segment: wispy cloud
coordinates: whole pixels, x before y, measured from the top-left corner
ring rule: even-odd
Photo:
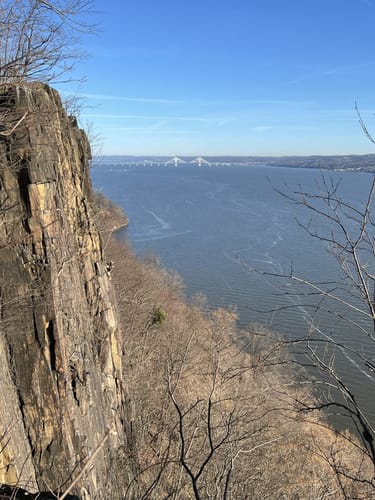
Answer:
[[[288,105],[292,106],[299,105],[312,105],[316,104],[315,101],[297,100],[269,99],[219,99],[215,100],[195,99],[175,99],[144,96],[124,96],[109,94],[83,93],[78,93],[77,96],[83,98],[101,101],[119,101],[140,103],[159,104],[200,105],[206,106],[249,105]]]
[[[253,129],[253,131],[262,133],[265,132],[269,131],[270,130],[274,128],[271,126],[255,126]]]
[[[160,129],[166,126],[168,122],[165,120],[161,120],[151,125],[151,127],[149,128],[156,130],[156,129]]]
[[[114,114],[100,113],[85,113],[84,116],[86,118],[111,119],[116,120],[125,120],[129,119],[134,120],[157,120],[170,121],[193,122],[197,122],[211,124],[217,124],[218,126],[222,126],[228,123],[236,120],[236,118],[232,116],[187,116],[145,115]]]
[[[92,113],[88,114],[85,114],[85,117],[93,118],[114,119],[129,119],[152,120],[156,120],[154,119],[163,120],[189,121],[207,122],[211,122],[213,119],[203,117],[191,116],[170,116],[148,115],[139,115],[119,114]]]
[[[173,99],[158,98],[146,97],[136,97],[122,96],[107,94],[78,93],[78,97],[97,100],[107,100],[118,101],[135,102],[144,103],[167,104],[183,104],[187,102],[183,100]]]
[[[349,65],[330,66],[313,69],[304,72],[294,78],[291,79],[284,82],[283,85],[295,85],[313,79],[317,79],[321,78],[348,75],[373,67],[375,63],[372,61],[366,61],[360,63]]]
[[[197,130],[185,130],[161,128],[156,126],[152,126],[150,127],[106,127],[102,129],[102,132],[112,132],[110,133],[116,132],[121,133],[119,132],[136,133],[144,134],[165,135],[179,135],[196,134],[201,133]]]
[[[317,102],[313,100],[294,100],[272,99],[259,99],[257,100],[245,100],[240,102],[242,103],[252,105],[262,105],[273,106],[277,105],[284,106],[295,106],[308,105],[308,106],[317,104]]]

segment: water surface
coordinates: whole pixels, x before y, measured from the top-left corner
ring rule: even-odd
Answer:
[[[324,174],[328,179],[340,180],[340,188],[343,198],[352,203],[359,204],[365,199],[372,178],[371,174],[334,172],[322,173],[315,170],[278,167],[199,167],[191,165],[156,167],[106,164],[92,167],[93,185],[124,208],[130,220],[129,227],[118,236],[127,238],[138,255],[155,254],[164,266],[179,273],[185,281],[187,297],[199,292],[206,296],[211,307],[236,307],[241,323],[260,322],[288,337],[299,338],[309,331],[312,321],[326,336],[337,338],[356,348],[360,345],[373,360],[375,356],[374,343],[358,338],[358,332],[344,318],[327,314],[322,309],[317,315],[311,305],[317,303],[317,297],[300,295],[300,290],[284,279],[278,279],[274,275],[293,273],[308,280],[337,281],[341,279],[341,272],[333,255],[324,244],[310,236],[296,223],[296,218],[307,222],[310,215],[275,191],[275,187],[289,193],[301,187],[310,192],[316,190]],[[372,374],[360,373],[357,366],[338,353],[337,357],[341,372],[361,398],[370,414],[374,412],[374,405],[369,397],[372,390]],[[341,315],[348,315],[346,309],[332,303]]]

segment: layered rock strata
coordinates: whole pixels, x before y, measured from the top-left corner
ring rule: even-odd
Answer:
[[[74,480],[85,465],[89,463],[73,491],[83,498],[124,498],[122,480],[116,481],[125,471],[119,470],[124,444],[124,401],[121,370],[121,346],[113,294],[94,217],[93,196],[89,173],[90,148],[85,134],[78,128],[75,120],[66,115],[57,91],[41,83],[18,87],[9,85],[0,87],[0,439],[0,482],[36,489],[63,491]],[[95,460],[90,459],[96,450]]]

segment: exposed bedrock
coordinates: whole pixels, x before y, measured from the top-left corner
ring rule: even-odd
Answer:
[[[1,439],[0,468],[0,482],[36,489],[64,490],[84,466],[98,447],[98,453],[73,492],[84,498],[123,498],[122,481],[116,479],[125,473],[120,467],[124,446],[125,402],[122,384],[121,349],[114,298],[102,251],[100,237],[95,224],[91,181],[89,175],[90,148],[85,134],[64,111],[58,93],[47,85],[34,84],[23,87],[0,86],[0,435]]]

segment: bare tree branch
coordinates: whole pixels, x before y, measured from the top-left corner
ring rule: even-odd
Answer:
[[[87,21],[93,4],[92,0],[1,0],[0,5],[0,83],[15,82],[20,85],[23,81],[40,80],[47,82],[55,81],[73,69],[75,62],[83,58],[85,53],[79,48],[79,40],[81,35],[95,32],[95,27]]]

